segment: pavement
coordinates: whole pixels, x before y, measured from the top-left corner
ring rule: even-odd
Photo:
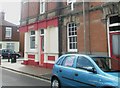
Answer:
[[[38,66],[34,66],[21,64],[23,62],[23,58],[17,59],[17,62],[15,63],[8,62],[8,61],[9,60],[5,59],[1,61],[1,66],[2,68],[14,71],[24,74],[25,74],[36,77],[48,80],[50,80],[51,75],[52,71],[52,69],[43,68]]]

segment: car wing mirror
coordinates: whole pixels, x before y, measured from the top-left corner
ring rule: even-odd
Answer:
[[[94,73],[97,73],[96,69],[93,67],[87,67],[86,70]]]

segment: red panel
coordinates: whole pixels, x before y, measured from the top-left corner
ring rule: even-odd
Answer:
[[[44,54],[42,52],[41,56],[40,65],[43,65],[44,61]]]
[[[28,65],[39,66],[39,62],[35,62],[34,60],[27,60],[29,61],[25,61],[21,64]]]
[[[47,20],[43,20],[39,22],[38,23],[38,27],[39,29],[46,28],[49,26],[52,26],[57,27],[58,25],[58,18],[56,17],[54,18],[52,18]]]
[[[36,30],[44,28],[48,28],[46,27],[51,26],[57,27],[58,25],[58,19],[59,18],[55,17],[50,19],[44,20],[30,24],[19,28],[19,31],[22,32],[28,32],[28,30]]]
[[[55,61],[55,56],[48,56],[48,60]]]
[[[28,54],[28,58],[30,58],[35,59],[35,55],[32,55]]]
[[[57,27],[58,25],[58,19],[54,18],[49,20],[48,21],[47,26],[52,26]]]
[[[28,32],[27,26],[22,26],[24,27],[20,27],[19,30],[21,32]]]
[[[29,25],[28,26],[28,30],[38,30],[38,26],[37,28],[38,25],[37,24],[37,22]]]
[[[38,22],[38,27],[39,29],[43,29],[46,28],[47,23],[46,22],[45,20],[43,21]]]

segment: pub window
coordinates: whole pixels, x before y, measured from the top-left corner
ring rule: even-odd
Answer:
[[[35,31],[31,31],[30,34],[30,49],[35,49]]]

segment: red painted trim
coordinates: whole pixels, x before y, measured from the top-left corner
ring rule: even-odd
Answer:
[[[116,35],[120,34],[120,32],[111,32],[113,33],[109,33],[110,37],[110,52],[112,59],[112,68],[115,70],[120,70],[120,57],[118,57],[114,55],[113,56],[112,50],[113,52],[112,45],[112,35]]]
[[[55,56],[48,56],[48,60],[55,61]]]
[[[41,29],[46,28],[50,26],[51,28],[51,26],[56,27],[58,26],[58,18],[54,18],[54,19],[45,20],[38,22],[38,29]]]
[[[39,62],[35,62],[34,60],[26,60],[28,61],[23,61],[23,63],[21,64],[28,65],[39,66]]]
[[[35,55],[28,54],[28,58],[30,58],[35,59]]]
[[[29,60],[25,61],[25,59],[22,64],[27,65],[39,66],[45,68],[49,68],[52,69],[54,65],[55,64],[45,63],[41,66],[39,64],[39,62],[34,62],[34,60]]]
[[[28,26],[28,30],[38,30],[37,25],[37,21],[36,23],[30,24]]]
[[[112,34],[110,34],[110,55],[112,58]]]
[[[38,29],[42,29],[47,28],[47,24],[46,21],[41,21],[39,22],[38,23]]]
[[[109,34],[120,34],[120,32],[112,32]]]
[[[58,19],[51,19],[53,20],[48,20],[47,26],[52,26],[57,27],[58,25]]]
[[[28,30],[35,30],[42,29],[53,26],[56,27],[58,26],[58,17],[54,17],[54,18],[47,19],[33,23],[23,26],[22,25],[19,29],[20,32],[28,32]]]
[[[23,26],[19,28],[19,31],[22,32],[28,32],[27,26]]]

